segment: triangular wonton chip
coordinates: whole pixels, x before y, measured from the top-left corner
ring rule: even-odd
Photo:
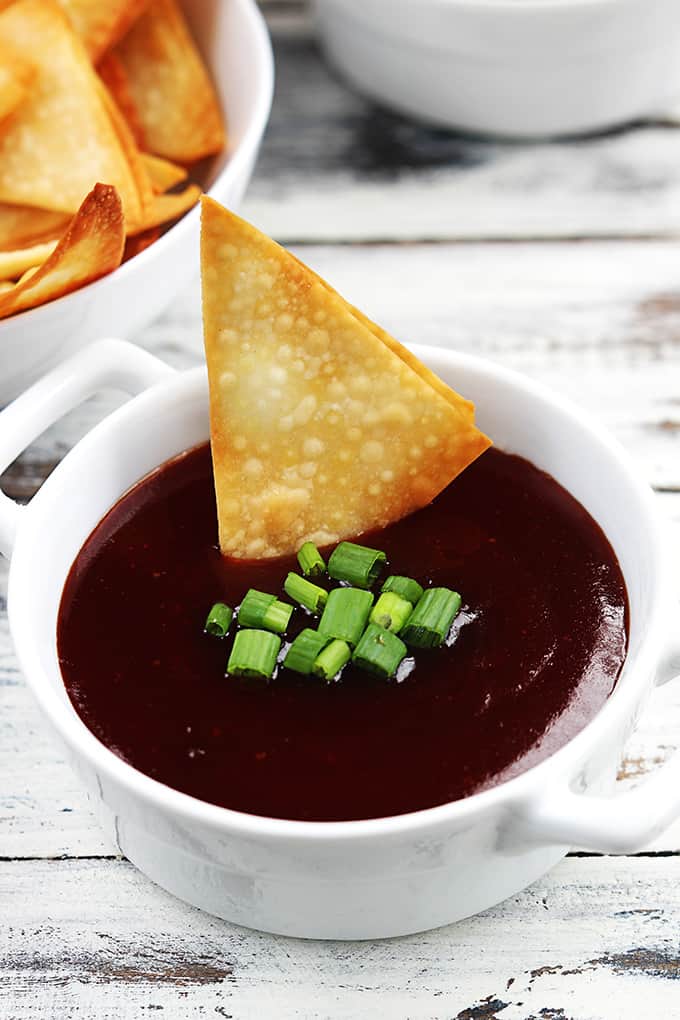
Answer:
[[[190,163],[222,150],[225,142],[223,120],[214,88],[176,0],[153,0],[148,9],[135,24],[115,50],[127,74],[127,84],[143,134],[145,148],[152,153],[180,163]]]
[[[161,235],[161,228],[155,227],[126,238],[123,261],[126,261],[141,253],[157,241]]]
[[[186,180],[188,175],[187,170],[181,166],[159,157],[143,153],[142,158],[152,183],[153,189],[156,194],[162,194]]]
[[[145,215],[145,219],[141,224],[128,226],[128,236],[133,237],[137,234],[155,227],[168,223],[181,217],[198,203],[202,193],[197,185],[190,184],[181,192],[177,193],[157,194],[153,196],[152,203]]]
[[[97,62],[104,52],[120,40],[148,4],[148,0],[59,0],[74,28],[82,40],[93,62]]]
[[[123,213],[120,199],[114,188],[108,185],[98,184],[87,197],[54,251],[36,272],[11,290],[0,295],[0,319],[60,297],[93,281],[117,268],[121,261],[125,238]]]
[[[467,401],[449,387],[406,348],[377,324],[368,318],[365,314],[345,300],[322,278],[298,259],[295,260],[324,287],[342,301],[349,312],[372,333],[392,350],[428,383],[446,399],[451,401],[455,406],[459,407],[462,401],[468,405],[471,416],[474,417],[474,406],[471,401]]]
[[[0,38],[18,52],[30,56],[35,63],[37,74],[30,92],[0,133],[0,202],[34,206],[73,214],[79,207],[83,198],[98,180],[112,184],[119,192],[126,216],[134,223],[143,219],[143,202],[138,185],[107,107],[108,94],[92,67],[83,47],[56,0],[18,0],[0,15]]]
[[[139,229],[139,225],[145,221],[154,201],[154,191],[151,179],[143,155],[139,149],[131,130],[123,114],[106,86],[98,78],[98,86],[101,91],[102,100],[107,111],[134,180],[141,209],[141,219],[135,219],[130,211],[126,213],[126,229],[130,230],[134,228]]]
[[[131,134],[139,148],[144,148],[144,137],[136,106],[129,89],[128,78],[121,61],[117,54],[111,50],[97,65],[97,72],[123,117]]]
[[[35,76],[35,70],[32,64],[0,43],[0,121],[9,115],[28,95],[30,86]]]
[[[57,246],[56,240],[13,251],[0,251],[0,280],[15,280],[23,274],[28,269],[39,266],[50,256]]]
[[[491,443],[474,425],[474,406],[444,385],[396,341],[369,327],[336,292],[276,243],[211,200],[203,198],[202,263],[204,332],[210,387],[211,439],[222,552],[235,557],[262,558],[296,551],[305,539],[325,544],[388,524],[429,502]]]
[[[64,231],[71,217],[67,214],[25,206],[10,205],[0,202],[0,250],[10,250],[30,246],[44,241],[58,238]]]

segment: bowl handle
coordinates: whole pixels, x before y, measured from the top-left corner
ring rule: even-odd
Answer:
[[[567,787],[555,790],[522,810],[521,827],[526,837],[543,845],[561,845],[614,854],[625,854],[637,851],[659,836],[680,814],[680,751],[676,751],[669,761],[631,791],[608,797],[590,796]],[[680,677],[680,638],[675,638],[664,654],[655,679],[657,686]]]
[[[159,359],[132,344],[116,339],[103,339],[87,347],[63,362],[27,390],[0,413],[0,474],[4,471],[29,444],[58,419],[98,391],[105,388],[119,389],[131,395],[140,392],[174,374],[174,370]],[[0,553],[10,558],[22,507],[0,491]]]

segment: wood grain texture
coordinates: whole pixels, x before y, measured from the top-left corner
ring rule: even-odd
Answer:
[[[680,231],[680,132],[673,118],[579,140],[528,144],[487,141],[425,126],[379,107],[350,90],[324,63],[303,10],[284,5],[280,15],[269,9],[277,67],[277,89],[271,119],[252,186],[244,206],[244,215],[281,240],[325,241],[583,237],[676,236]]]
[[[348,1020],[383,1017],[393,1020],[593,1020],[615,1016],[617,1020],[677,1017],[680,952],[677,935],[680,916],[680,859],[603,859],[565,860],[549,877],[485,914],[435,932],[375,943],[320,943],[265,936],[219,922],[170,898],[122,861],[19,862],[0,864],[0,1013],[4,1020],[103,1020],[156,1015],[168,1020],[220,1017],[242,1020],[324,1018]]]

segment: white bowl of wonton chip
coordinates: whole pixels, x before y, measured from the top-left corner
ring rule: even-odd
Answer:
[[[130,338],[158,315],[198,272],[200,212],[196,206],[150,246],[104,277],[56,300],[0,320],[0,404],[8,402],[59,359],[100,336],[113,334]],[[250,179],[270,111],[273,88],[273,58],[266,28],[254,0],[182,0],[182,7],[212,76],[226,118],[228,137],[226,148],[214,161],[206,185],[207,192],[231,208],[238,206]]]

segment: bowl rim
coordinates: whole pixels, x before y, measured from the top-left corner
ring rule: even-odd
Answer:
[[[257,92],[249,123],[239,144],[230,152],[224,166],[205,193],[219,201],[221,194],[234,177],[239,177],[242,164],[247,162],[256,151],[266,129],[272,105],[274,89],[274,59],[271,41],[264,17],[255,0],[229,0],[241,7],[245,18],[249,21],[254,41]],[[200,202],[198,202],[152,244],[120,265],[113,271],[64,295],[0,320],[0,343],[3,331],[9,332],[14,325],[24,325],[31,316],[33,325],[43,314],[46,318],[54,307],[62,307],[67,300],[72,302],[97,300],[97,293],[107,286],[113,286],[161,256],[170,243],[179,245],[186,232],[196,229],[200,214]]]
[[[425,0],[430,8],[440,8],[461,9],[467,11],[497,9],[507,13],[517,10],[523,13],[535,11],[565,10],[589,8],[601,8],[606,9],[620,7],[622,3],[643,8],[645,0]],[[353,0],[312,0],[317,7],[351,7]],[[372,3],[380,3],[390,8],[390,13],[394,14],[395,0],[372,0]],[[401,7],[420,5],[423,0],[396,0]]]
[[[113,435],[130,413],[158,414],[183,399],[204,401],[207,388],[205,367],[184,371],[139,394],[99,423],[66,455],[23,512],[9,571],[8,615],[15,648],[26,681],[47,716],[75,757],[83,757],[97,774],[122,788],[128,796],[173,817],[221,831],[261,839],[309,842],[399,837],[415,830],[458,826],[497,809],[516,807],[544,794],[546,787],[563,781],[586,756],[587,752],[619,724],[630,721],[640,697],[640,685],[656,668],[670,632],[670,568],[653,494],[619,443],[590,415],[540,383],[479,356],[443,348],[415,345],[410,348],[428,364],[444,361],[449,368],[469,369],[488,376],[556,412],[572,417],[616,465],[627,481],[638,511],[645,519],[653,552],[654,586],[649,596],[649,622],[633,658],[629,649],[617,686],[597,714],[572,739],[548,757],[514,777],[460,800],[399,815],[378,818],[328,822],[295,820],[253,815],[205,802],[153,779],[119,758],[92,734],[68,700],[58,695],[64,684],[54,659],[59,684],[53,686],[37,654],[34,627],[23,599],[14,594],[20,584],[24,554],[44,540],[44,534],[32,535],[31,518],[50,500],[63,504],[60,480],[66,466],[87,455],[101,440]]]

